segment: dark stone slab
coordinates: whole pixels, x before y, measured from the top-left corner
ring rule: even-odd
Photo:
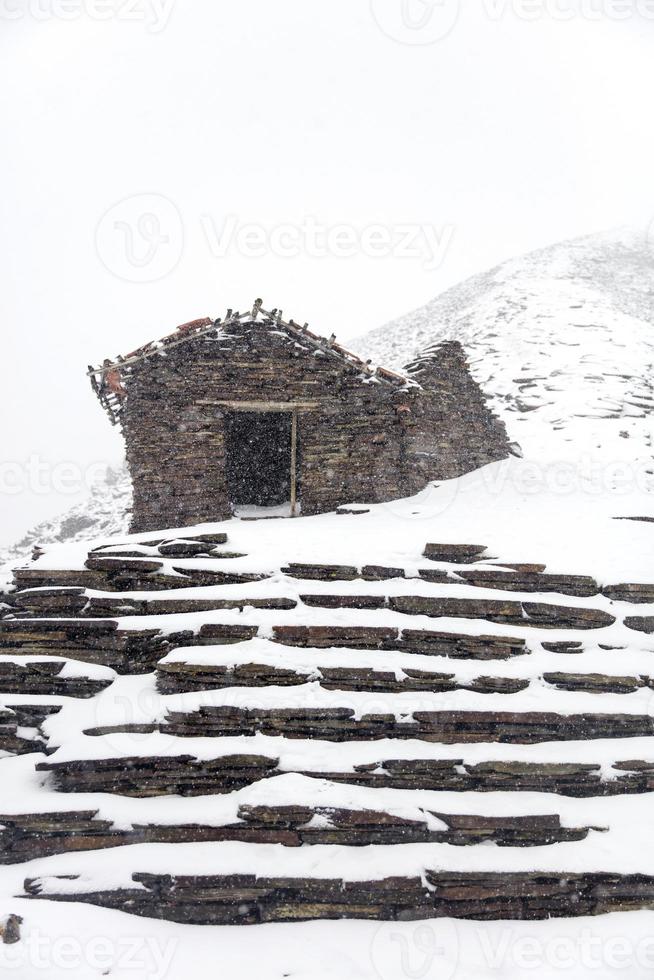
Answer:
[[[487,550],[485,545],[463,544],[449,544],[427,543],[423,553],[424,557],[434,561],[439,561],[460,564],[470,564],[480,560],[482,556]]]
[[[318,662],[315,667],[304,670],[262,664],[255,662],[230,667],[178,662],[160,663],[157,668],[157,686],[162,695],[233,687],[300,686],[313,680],[326,690],[363,691],[390,693],[471,690],[481,693],[497,693],[512,694],[527,688],[530,681],[517,678],[480,677],[466,683],[456,681],[453,674],[406,669],[399,679],[393,671],[376,671],[362,667],[330,667],[327,660]]]
[[[499,600],[413,596],[391,596],[388,600],[389,609],[409,615],[421,615],[438,618],[452,618],[481,619],[501,624],[517,626],[537,626],[541,628],[596,629],[612,625],[616,620],[614,616],[601,610],[532,602],[520,602],[513,600]]]
[[[456,574],[472,586],[518,592],[557,593],[578,597],[591,597],[598,594],[599,587],[596,581],[589,576],[541,574],[532,572],[516,571],[507,572],[485,569],[468,570],[463,568]]]
[[[650,635],[654,633],[654,616],[645,616],[641,617],[626,617],[624,621],[626,626],[630,629]]]
[[[134,888],[76,893],[70,886],[71,876],[66,876],[66,889],[57,893],[57,878],[28,878],[25,882],[25,897],[66,902],[84,902],[150,917],[194,924],[246,924],[323,919],[407,920],[446,917],[486,920],[531,920],[603,914],[607,912],[654,908],[654,878],[639,875],[546,873],[467,873],[426,871],[426,880],[399,877],[380,880],[349,882],[338,879],[267,878],[250,875],[210,876],[133,875]]]
[[[424,812],[423,819],[407,819],[381,811],[290,805],[276,807],[243,805],[239,808],[237,822],[220,826],[197,824],[163,825],[152,824],[136,825],[128,829],[115,829],[110,821],[98,819],[97,811],[78,811],[0,816],[0,864],[9,865],[56,854],[96,850],[141,843],[181,843],[235,841],[257,844],[278,844],[291,847],[319,845],[362,846],[416,843],[448,843],[455,846],[466,846],[487,842],[514,847],[547,846],[558,842],[584,840],[590,829],[586,827],[562,827],[558,815],[518,817],[492,817]],[[431,815],[446,824],[443,829],[430,829]]]
[[[620,583],[622,584],[611,585],[606,587],[602,590],[602,594],[614,600],[637,604],[641,604],[654,603],[654,584],[636,583]]]
[[[334,581],[340,580],[347,581],[354,580],[359,577],[359,572],[357,568],[353,566],[337,565],[328,565],[291,563],[281,569],[284,574],[296,579]]]
[[[385,739],[417,739],[445,744],[490,743],[536,744],[541,742],[634,737],[654,736],[654,716],[621,714],[589,714],[561,715],[551,712],[417,711],[398,718],[390,714],[367,714],[357,718],[351,708],[314,708],[282,707],[274,709],[244,708],[233,706],[204,706],[195,711],[170,713],[159,729],[167,734],[185,737],[218,737],[263,734],[288,738],[317,739],[340,742]]]

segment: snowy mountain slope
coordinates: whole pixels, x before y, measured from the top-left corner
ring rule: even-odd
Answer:
[[[493,408],[503,417],[512,439],[519,442],[528,458],[551,461],[588,459],[606,468],[624,461],[636,468],[632,473],[645,484],[654,484],[653,439],[654,381],[654,246],[644,233],[622,230],[561,243],[507,262],[446,291],[425,306],[367,334],[353,345],[364,355],[395,369],[407,363],[420,351],[444,339],[458,339],[465,347],[475,376],[489,396]]]

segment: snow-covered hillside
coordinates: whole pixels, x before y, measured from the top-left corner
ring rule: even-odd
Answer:
[[[610,486],[612,465],[626,463],[630,477],[654,486],[653,438],[654,380],[654,245],[645,233],[621,230],[561,243],[512,260],[448,290],[423,307],[369,333],[353,345],[364,355],[390,367],[401,367],[422,350],[444,339],[458,339],[466,348],[474,374],[505,421],[510,434],[530,459],[552,462],[585,459],[589,466],[600,464]]]
[[[0,568],[17,564],[30,556],[35,546],[45,547],[64,542],[79,542],[105,536],[118,535],[126,531],[129,523],[129,509],[131,505],[131,486],[126,466],[114,468],[108,467],[105,478],[92,487],[88,499],[52,519],[41,522],[26,533],[22,539],[9,548],[0,549]]]

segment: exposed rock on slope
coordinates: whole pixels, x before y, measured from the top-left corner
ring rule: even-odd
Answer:
[[[65,542],[79,542],[105,536],[119,535],[127,531],[131,501],[131,486],[126,467],[114,468],[108,467],[105,479],[94,485],[88,499],[55,518],[40,523],[33,528],[16,544],[0,551],[0,569],[6,565],[13,565],[29,557],[35,546],[45,546]]]
[[[653,387],[654,343],[654,248],[645,234],[619,230],[561,243],[510,261],[454,287],[421,308],[367,334],[355,345],[364,355],[394,368],[407,362],[420,351],[444,340],[457,339],[466,347],[473,373],[489,396],[491,407],[503,417],[511,438],[519,442],[528,457],[557,461],[583,457],[600,460],[605,467],[624,460],[637,467],[639,479],[654,482],[652,457],[654,392]]]

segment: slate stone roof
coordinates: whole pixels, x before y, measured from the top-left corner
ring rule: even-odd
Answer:
[[[211,333],[239,323],[258,322],[285,334],[293,341],[299,340],[331,357],[339,359],[348,365],[358,368],[367,376],[398,388],[416,385],[406,377],[364,360],[335,341],[335,335],[325,338],[309,330],[307,322],[301,325],[292,320],[285,320],[281,309],[264,310],[261,299],[256,299],[251,310],[244,313],[228,309],[224,318],[213,319],[209,317],[196,319],[178,326],[176,330],[158,340],[149,342],[126,355],[119,355],[115,360],[105,359],[102,365],[95,367],[89,365],[88,372],[94,390],[114,425],[118,420],[120,413],[120,404],[124,391],[121,380],[122,373],[141,361]]]

